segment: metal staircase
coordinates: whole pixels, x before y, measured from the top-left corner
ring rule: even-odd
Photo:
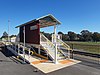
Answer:
[[[68,45],[63,41],[61,40],[59,35],[57,34],[56,36],[53,34],[52,33],[52,38],[53,40],[55,36],[57,41],[57,45],[58,47],[63,53],[67,58],[70,58],[70,51],[72,50],[69,45]],[[52,40],[52,42],[53,42],[53,41]]]
[[[49,40],[41,33],[41,37],[40,35],[41,40],[40,43],[43,49],[47,51],[48,55],[50,55],[53,60],[54,60],[55,54],[55,45]],[[59,49],[59,46],[57,49],[58,53],[57,51],[57,59],[65,59],[66,57],[66,56],[63,51]]]
[[[39,50],[35,50],[33,47],[33,45],[29,44],[27,44],[26,42],[25,47],[23,43],[16,43],[18,42],[14,43],[9,42],[7,46],[9,49],[10,50],[17,56],[20,57],[21,55],[23,62],[24,60],[24,62],[28,60],[28,57],[33,58],[35,57],[33,56],[37,56],[40,57],[39,60],[40,58],[47,59],[48,61],[49,57],[52,61],[55,61],[55,57],[57,57],[57,60],[65,59],[70,58],[70,49],[71,51],[70,47],[71,46],[69,46],[64,42],[60,39],[56,37],[56,41],[57,45],[56,47],[54,42],[52,42],[41,33],[40,36],[40,45],[39,46],[41,50],[39,51],[42,51],[40,53],[40,54],[37,52],[35,52]],[[52,38],[55,38],[55,36],[52,36]],[[45,53],[41,53],[43,50],[44,52]],[[42,55],[42,54],[46,54],[47,55]],[[56,51],[57,49],[57,53],[56,55]],[[32,59],[31,59],[32,61],[34,60]]]

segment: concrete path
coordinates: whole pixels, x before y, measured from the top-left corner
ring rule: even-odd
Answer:
[[[29,64],[19,64],[10,59],[11,58],[7,56],[7,58],[0,50],[0,75],[46,75],[44,73],[40,71],[36,72],[37,69]]]
[[[0,54],[0,75],[100,75],[100,69],[99,68],[93,67],[86,65],[84,65],[88,63],[84,62],[82,62],[74,65],[62,68],[58,70],[52,71],[54,72],[44,73],[39,70],[38,72],[36,67],[35,69],[35,67],[30,65],[31,64],[19,64],[13,61],[8,57],[6,57],[1,51]],[[92,63],[90,63],[87,64],[91,64]],[[100,67],[100,65],[97,66]],[[94,63],[93,65],[95,65]]]
[[[98,69],[91,67],[80,64],[75,64],[77,65],[70,66],[59,70],[54,72],[49,73],[46,75],[100,75],[100,69]]]

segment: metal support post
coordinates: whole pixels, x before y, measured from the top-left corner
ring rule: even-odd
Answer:
[[[15,53],[16,51],[16,42],[15,44]]]
[[[25,63],[25,47],[23,47],[23,51],[24,61],[23,63]]]
[[[54,52],[55,56],[55,64],[57,64],[58,63],[57,58],[57,45],[56,34],[56,24],[54,27],[54,37],[55,49],[55,54]]]
[[[30,59],[30,47],[29,49],[28,53],[29,51],[28,56],[29,61]]]
[[[9,27],[10,23],[9,25],[10,21],[8,19],[8,44],[10,42],[9,31]]]
[[[38,50],[38,54],[40,54],[40,46],[39,44]]]
[[[52,43],[54,43],[53,33],[52,36]]]
[[[19,52],[20,45],[18,43],[18,55],[20,54],[20,50]]]
[[[70,59],[70,50],[68,50],[68,59]]]
[[[24,31],[23,29],[24,33],[24,45],[23,49],[24,59],[24,64],[25,62],[25,25],[24,27]]]

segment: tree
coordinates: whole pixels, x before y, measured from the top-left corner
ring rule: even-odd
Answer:
[[[100,41],[100,33],[96,32],[94,32],[92,36],[93,40],[93,41],[98,42],[96,41]]]
[[[8,33],[5,31],[4,30],[2,37],[0,38],[7,38],[8,37]]]
[[[68,34],[63,34],[62,36],[62,40],[65,41],[69,40],[69,38]]]
[[[10,38],[15,37],[17,36],[15,35],[11,35]]]
[[[81,40],[86,41],[92,41],[92,32],[90,32],[87,30],[82,30],[81,33],[83,39]]]
[[[62,34],[63,36],[63,32],[59,31],[58,34]]]
[[[78,41],[82,41],[83,37],[81,36],[83,35],[77,34],[77,39]]]
[[[9,34],[5,31],[3,34],[3,36],[7,37],[8,35]]]
[[[70,41],[73,41],[77,39],[77,34],[73,32],[69,31],[68,34]]]
[[[52,34],[48,33],[44,33],[46,32],[42,33],[50,40],[52,39]]]

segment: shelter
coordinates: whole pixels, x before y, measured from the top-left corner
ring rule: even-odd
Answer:
[[[57,37],[58,35],[56,33],[56,26],[61,24],[61,22],[56,19],[53,15],[49,14],[49,15],[44,16],[37,19],[35,19],[33,20],[18,26],[15,28],[19,28],[19,39],[20,37],[19,42],[24,43],[24,48],[26,44],[30,44],[36,47],[38,47],[38,54],[41,54],[41,46],[43,50],[44,48],[46,51],[54,61],[56,64],[57,62],[58,54],[58,50],[59,51],[57,46],[57,42],[62,43],[64,43],[59,39]],[[52,37],[53,41],[52,42],[46,38],[43,34],[40,33],[40,28],[50,27],[48,26],[50,26],[54,26],[54,33]],[[66,49],[68,47],[69,49],[69,47],[67,44],[66,47],[67,45]],[[60,54],[61,52],[62,51],[59,52]],[[62,53],[64,56],[63,52]]]
[[[33,20],[18,26],[15,28],[19,28],[21,30],[19,31],[20,37],[20,42],[24,42],[24,29],[25,31],[25,43],[35,44],[39,45],[40,43],[40,28],[46,28],[44,27],[54,26],[54,32],[56,35],[56,25],[62,24],[52,15],[50,13],[49,15],[41,17],[37,19],[35,19]]]

